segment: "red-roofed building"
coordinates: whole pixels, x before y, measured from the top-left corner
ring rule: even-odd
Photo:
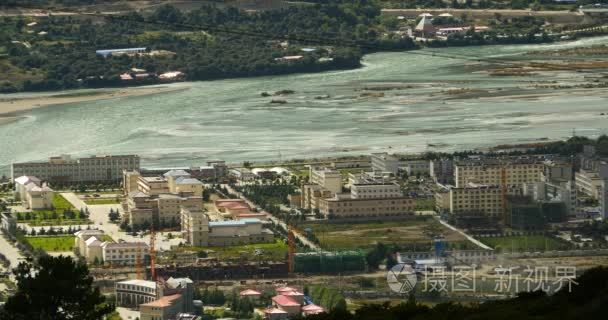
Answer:
[[[291,287],[286,286],[284,287],[280,287],[275,290],[279,295],[287,292],[298,291],[298,289]]]
[[[248,214],[252,213],[251,209],[245,200],[239,199],[219,199],[214,202],[217,211],[222,213],[226,213],[235,218],[241,214]]]
[[[301,310],[301,305],[299,302],[292,298],[288,296],[282,295],[277,295],[272,298],[273,307],[274,306],[278,308],[287,312],[290,316],[300,314]]]
[[[244,290],[239,293],[240,297],[246,297],[252,300],[253,301],[259,300],[259,299],[261,296],[261,292],[255,290],[249,289],[245,289],[247,290]]]
[[[287,319],[287,318],[289,314],[285,311],[281,309],[277,308],[268,308],[264,310],[264,315],[265,319],[272,320],[274,320]]]
[[[323,307],[313,304],[308,304],[310,305],[303,306],[301,309],[304,316],[322,313],[326,311],[325,310]]]
[[[304,294],[298,291],[292,291],[288,292],[285,292],[281,294],[289,297],[293,299],[302,305],[303,303],[304,305]]]
[[[172,295],[164,296],[157,300],[140,305],[139,308],[141,314],[140,317],[141,320],[166,320],[174,318],[178,313],[182,312],[182,294],[174,294]]]

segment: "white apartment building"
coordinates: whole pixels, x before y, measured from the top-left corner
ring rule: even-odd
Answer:
[[[139,280],[127,280],[125,281],[116,282],[115,286],[116,300],[116,306],[121,307],[136,307],[142,304],[157,300],[162,294],[160,289],[155,281]]]
[[[388,183],[361,184],[351,184],[351,197],[354,199],[361,199],[384,198],[394,198],[403,196],[400,186],[395,183],[386,182]]]
[[[117,243],[111,242],[105,242],[101,245],[102,249],[102,254],[103,262],[113,265],[124,265],[131,266],[135,265],[139,256],[139,258],[142,263],[149,252],[149,246],[143,242],[121,242]]]
[[[600,193],[600,189],[602,185],[602,180],[600,177],[598,172],[584,170],[582,169],[575,173],[575,184],[578,191],[583,193],[589,196],[599,200]]]
[[[402,164],[398,157],[389,154],[385,152],[381,153],[371,153],[371,165],[373,171],[385,172],[389,172],[393,174],[397,174],[399,168]]]
[[[328,190],[332,193],[336,194],[341,192],[342,188],[342,177],[340,172],[338,171],[327,168],[315,168],[311,166],[310,169],[310,183],[318,185]]]
[[[181,212],[181,224],[182,238],[184,238],[188,244],[195,246],[203,246],[208,244],[209,228],[209,221],[207,215],[199,208],[192,208],[182,207]]]
[[[12,179],[22,176],[36,176],[42,180],[54,183],[88,183],[111,182],[117,182],[121,180],[123,170],[138,170],[140,165],[140,158],[136,155],[115,155],[84,157],[78,159],[74,159],[67,155],[51,157],[48,162],[34,162],[12,163]]]
[[[15,195],[17,200],[21,200],[24,208],[33,210],[48,209],[52,208],[53,204],[54,190],[49,187],[44,183],[42,183],[37,177],[31,176],[22,176],[14,180],[15,184]]]

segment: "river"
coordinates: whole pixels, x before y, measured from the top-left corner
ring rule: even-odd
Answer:
[[[12,162],[39,160],[58,154],[86,155],[99,154],[140,154],[143,165],[149,167],[202,165],[205,160],[220,159],[236,162],[247,160],[272,160],[337,155],[366,154],[379,151],[402,152],[419,152],[429,150],[452,151],[499,144],[535,141],[539,139],[565,139],[576,129],[576,134],[594,137],[607,132],[608,118],[599,115],[608,112],[608,90],[598,89],[592,91],[539,89],[530,87],[533,82],[583,83],[587,74],[567,71],[548,72],[527,76],[491,76],[483,72],[484,63],[443,57],[408,53],[378,53],[365,56],[363,68],[345,71],[171,84],[171,86],[186,86],[187,90],[148,96],[128,97],[47,107],[28,111],[21,120],[0,126],[0,170],[7,173]],[[597,37],[566,43],[543,45],[517,45],[435,49],[443,54],[522,60],[522,53],[532,50],[554,49],[608,43],[608,37]],[[261,91],[273,92],[282,89],[295,90],[294,94],[281,97],[261,97]],[[482,90],[483,94],[462,97],[448,92],[455,89]],[[363,92],[384,93],[384,96],[361,96]],[[269,103],[273,99],[286,100],[285,104]],[[368,87],[376,87],[374,91],[365,91]],[[392,86],[393,90],[381,87]]]

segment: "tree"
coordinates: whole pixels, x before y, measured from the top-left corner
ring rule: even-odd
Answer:
[[[94,320],[103,318],[114,310],[114,306],[110,303],[106,303],[98,288],[92,286],[93,279],[89,274],[86,264],[76,262],[72,258],[64,256],[55,257],[49,256],[39,257],[37,265],[30,262],[21,262],[14,271],[17,282],[17,289],[14,295],[7,300],[0,318],[9,320],[16,319],[52,319],[56,320],[73,319]]]

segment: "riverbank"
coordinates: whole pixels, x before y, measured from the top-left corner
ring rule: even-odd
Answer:
[[[31,97],[25,97],[10,95],[4,97],[0,97],[0,125],[10,123],[19,120],[21,113],[34,109],[56,105],[61,105],[71,103],[76,103],[101,100],[149,95],[182,91],[191,88],[182,86],[176,87],[158,86],[152,87],[130,87],[113,89],[105,91],[96,91],[74,92],[66,91],[66,93],[42,95]]]

